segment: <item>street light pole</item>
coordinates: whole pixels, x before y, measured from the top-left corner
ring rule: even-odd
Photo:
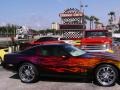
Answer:
[[[80,7],[80,11],[83,12],[83,20],[84,30],[85,28],[85,9],[83,9],[88,7],[88,5],[85,5],[81,4]]]

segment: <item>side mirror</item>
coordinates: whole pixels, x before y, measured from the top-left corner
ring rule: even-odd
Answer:
[[[62,58],[66,58],[68,56],[61,56]]]
[[[61,56],[62,58],[67,60],[69,57],[67,56]]]

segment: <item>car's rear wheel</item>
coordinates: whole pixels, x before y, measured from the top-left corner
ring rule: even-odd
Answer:
[[[19,69],[19,76],[22,82],[27,83],[32,83],[37,81],[39,76],[39,73],[36,67],[34,67],[36,66],[30,63],[25,63],[21,65]]]
[[[108,64],[104,64],[99,66],[96,68],[95,76],[95,80],[97,83],[98,84],[102,86],[111,86],[115,85],[115,83],[118,77],[118,73],[117,69],[113,66]]]

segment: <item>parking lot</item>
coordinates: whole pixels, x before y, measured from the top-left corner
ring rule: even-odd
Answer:
[[[70,80],[66,79],[54,78],[49,78],[41,77],[41,79],[36,83],[29,84],[21,83],[21,81],[19,79],[18,75],[16,73],[5,70],[0,66],[0,90],[107,90],[105,89],[114,90],[120,90],[120,85],[118,84],[114,85],[116,86],[108,87],[102,87],[98,86],[87,80],[78,80],[68,79]]]

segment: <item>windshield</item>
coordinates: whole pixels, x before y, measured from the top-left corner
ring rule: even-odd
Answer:
[[[99,31],[92,31],[90,32],[86,32],[86,37],[94,37],[98,36],[101,37],[99,36],[104,37],[108,34],[104,31],[105,32],[101,31],[97,32]]]
[[[73,46],[65,46],[65,49],[70,55],[75,56],[79,56],[85,54],[86,52],[77,48]]]

